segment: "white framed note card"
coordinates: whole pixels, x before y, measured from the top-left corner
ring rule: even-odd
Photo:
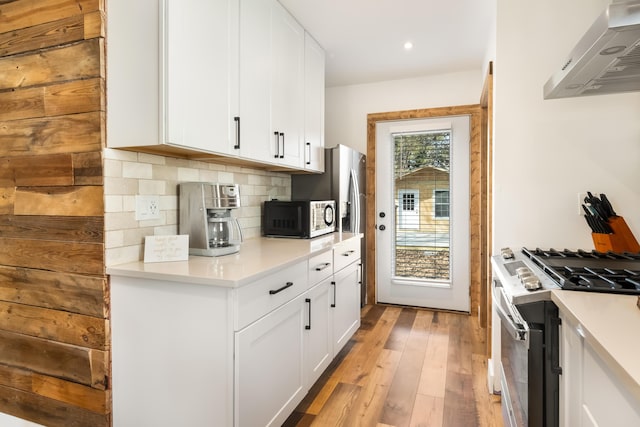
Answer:
[[[189,242],[188,235],[161,235],[157,236],[145,236],[144,263],[153,262],[183,261],[188,260],[188,250]]]

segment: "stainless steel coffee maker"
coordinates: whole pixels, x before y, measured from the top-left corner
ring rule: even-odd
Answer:
[[[207,256],[220,256],[234,253],[239,251],[242,240],[242,233],[237,220],[231,214],[232,210],[240,207],[240,201],[239,188],[237,184],[224,184],[197,182],[190,182],[178,184],[179,208],[179,234],[189,234],[189,254]]]

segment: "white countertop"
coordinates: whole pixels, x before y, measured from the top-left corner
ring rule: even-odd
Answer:
[[[589,343],[632,395],[640,402],[640,336],[638,332],[640,328],[640,310],[636,305],[638,297],[629,295],[619,295],[603,293],[557,290],[553,290],[550,297],[562,313],[570,318],[572,322],[580,326],[585,342]]]
[[[238,253],[217,257],[190,256],[188,261],[145,263],[141,261],[117,265],[108,267],[106,271],[109,275],[218,286],[227,287],[238,287],[252,282],[261,277],[325,251],[342,242],[354,238],[361,238],[362,234],[342,233],[334,233],[312,239],[295,239],[260,237],[248,239],[243,243]]]

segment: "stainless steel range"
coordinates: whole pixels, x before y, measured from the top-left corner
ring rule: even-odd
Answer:
[[[493,277],[493,321],[492,354],[493,364],[500,360],[500,369],[494,368],[499,377],[502,396],[503,418],[507,427],[559,426],[559,379],[563,371],[559,363],[559,329],[560,321],[557,308],[550,298],[550,290],[562,290],[632,294],[640,295],[640,254],[602,252],[577,250],[531,249],[523,248],[517,252],[505,247],[499,255],[492,257]]]
[[[550,300],[549,291],[560,287],[549,276],[522,251],[515,252],[508,248],[504,248],[500,255],[492,257],[493,277],[493,320],[492,355],[493,363],[499,363],[496,373],[500,380],[504,424],[508,427],[559,426],[559,377],[561,370],[558,365],[559,355],[559,320],[557,307]]]

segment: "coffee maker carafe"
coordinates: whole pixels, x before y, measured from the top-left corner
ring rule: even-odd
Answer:
[[[231,214],[232,210],[240,207],[239,188],[237,184],[225,184],[190,182],[179,184],[179,234],[189,234],[189,253],[193,255],[212,256],[219,256],[238,252],[242,241],[242,234],[237,220]]]

